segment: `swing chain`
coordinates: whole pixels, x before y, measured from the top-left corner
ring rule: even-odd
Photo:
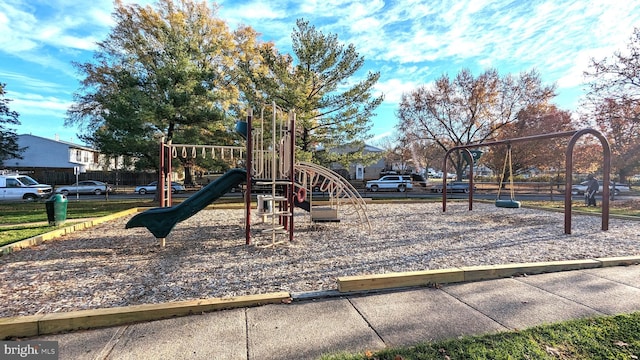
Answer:
[[[507,150],[505,154],[505,158],[504,163],[497,194],[497,200],[499,200],[504,179],[506,171],[507,161],[509,165],[509,170],[510,192],[510,197],[511,201],[514,201],[515,197],[514,183],[513,178],[512,155],[512,149],[511,144],[509,141],[507,144]]]

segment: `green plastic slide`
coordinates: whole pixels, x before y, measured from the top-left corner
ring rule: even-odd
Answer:
[[[181,203],[172,207],[156,208],[150,209],[142,213],[137,214],[126,224],[125,228],[145,227],[157,238],[166,238],[177,223],[187,219],[195,214],[228,192],[234,187],[246,180],[247,172],[243,169],[232,169],[219,178],[204,187]]]

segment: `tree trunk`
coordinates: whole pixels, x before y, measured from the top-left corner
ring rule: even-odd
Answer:
[[[307,128],[303,128],[302,135],[302,139],[301,150],[305,152],[308,151],[309,151],[308,141],[309,137],[309,131]]]
[[[189,163],[188,163],[184,165],[184,172],[185,174],[184,185],[193,186],[195,185],[193,181],[192,170],[192,165]]]

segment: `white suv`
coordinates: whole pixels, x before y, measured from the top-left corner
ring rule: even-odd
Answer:
[[[413,187],[410,176],[392,175],[386,175],[377,180],[367,181],[366,185],[366,189],[374,192],[385,189],[394,190],[401,192],[412,189]]]
[[[0,200],[33,200],[47,198],[52,194],[52,188],[50,185],[40,184],[35,180],[30,177],[25,175],[13,174],[9,175],[5,174],[0,174]]]

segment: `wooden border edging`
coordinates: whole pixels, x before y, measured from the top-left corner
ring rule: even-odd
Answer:
[[[237,297],[190,300],[158,304],[145,304],[122,307],[14,317],[0,318],[0,339],[38,336],[60,332],[122,325],[169,318],[219,310],[282,303],[292,299],[288,292],[275,293],[241,296]],[[640,264],[640,256],[617,257],[534,263],[509,264],[489,266],[474,266],[446,269],[370,275],[339,277],[337,280],[339,292],[348,292],[400,288],[442,283],[451,283],[495,279],[521,275],[616,266],[624,266]]]
[[[124,210],[119,212],[89,220],[72,225],[67,226],[42,234],[26,239],[22,240],[0,247],[0,256],[10,253],[14,251],[33,246],[38,245],[46,241],[61,237],[76,231],[87,229],[96,225],[141,211],[142,208],[130,208],[132,209]],[[67,221],[74,221],[71,219]]]
[[[468,266],[455,268],[409,272],[337,277],[338,292],[352,292],[422,286],[433,284],[452,283],[495,279],[528,274],[535,274],[615,266],[624,266],[636,264],[640,264],[640,256],[630,256],[626,257],[618,257],[531,263],[519,263],[499,265],[479,266]]]
[[[417,286],[439,283],[451,283],[464,281],[464,271],[459,268],[451,268],[449,269],[431,270],[407,272],[367,275],[362,275],[341,277],[337,277],[338,289],[339,292],[349,292],[386,289]]]
[[[583,260],[575,260],[529,263],[507,264],[501,265],[481,266],[461,267],[465,272],[465,281],[476,281],[503,278],[527,274],[538,274],[542,273],[586,269],[602,267],[602,265],[598,260],[587,259]]]
[[[0,318],[0,340],[15,337],[31,337],[70,331],[123,325],[148,321],[157,320],[219,310],[281,303],[290,299],[290,294],[286,292],[241,296],[237,297],[190,300],[157,304],[148,304],[102,309],[82,310],[78,311],[27,316],[6,318]]]
[[[621,266],[628,266],[633,265],[640,264],[640,256],[625,256],[621,257],[599,258],[594,259],[602,263],[602,267]]]

